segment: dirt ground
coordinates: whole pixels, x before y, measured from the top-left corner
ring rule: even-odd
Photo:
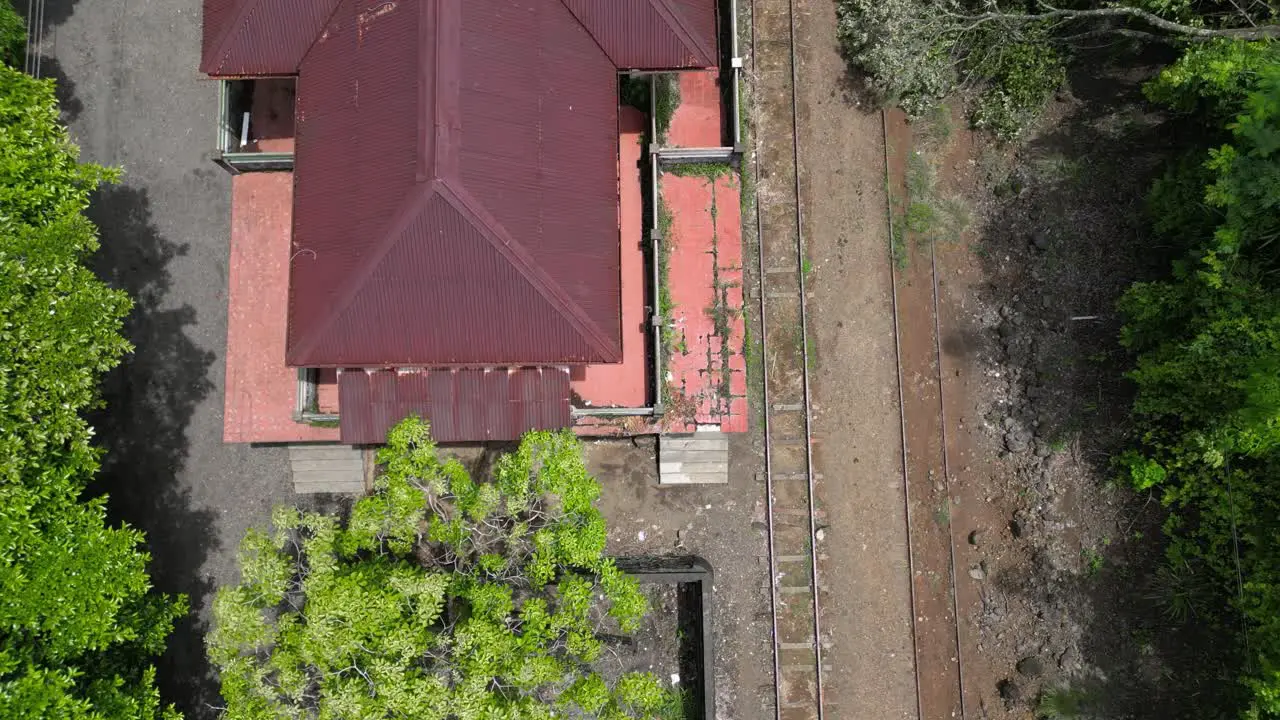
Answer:
[[[731,441],[729,484],[714,486],[659,486],[657,480],[656,446],[653,437],[586,441],[588,467],[604,486],[600,506],[610,527],[608,552],[615,555],[642,556],[695,555],[708,561],[713,567],[714,662],[717,720],[763,720],[772,716],[761,702],[762,697],[772,697],[772,666],[768,582],[765,547],[763,486],[756,477],[762,463],[757,433],[736,434]]]
[[[1152,600],[1160,560],[1158,504],[1112,485],[1108,458],[1124,442],[1124,417],[1130,397],[1120,375],[1125,361],[1117,342],[1116,300],[1130,282],[1146,277],[1155,263],[1145,241],[1142,199],[1163,157],[1159,137],[1172,129],[1142,103],[1138,90],[1144,69],[1113,75],[1099,62],[1055,97],[1040,128],[1019,145],[1004,145],[967,132],[959,110],[949,122],[923,121],[913,124],[910,144],[937,174],[937,202],[960,201],[972,219],[967,233],[936,241],[937,357],[945,431],[945,480],[934,487],[947,491],[946,524],[953,554],[965,718],[1032,718],[1038,711],[1058,717],[1195,717],[1173,698],[1193,694],[1177,688],[1178,674],[1190,657],[1187,646],[1167,647],[1155,638],[1177,634]],[[911,242],[902,273],[903,284],[929,279],[930,245]],[[920,329],[914,321],[903,329],[904,347]],[[924,711],[922,717],[949,717],[938,707]],[[908,444],[925,442],[909,429]]]
[[[1040,126],[1020,144],[1002,144],[966,131],[962,110],[913,124],[890,114],[888,156],[897,215],[906,211],[909,153],[921,152],[936,180],[936,202],[952,203],[966,219],[961,233],[931,233],[932,243],[905,231],[903,249],[892,262],[886,217],[886,166],[881,115],[862,104],[837,50],[832,0],[797,0],[802,198],[808,243],[815,447],[825,539],[821,542],[829,717],[1032,718],[1039,710],[1065,717],[1191,717],[1177,702],[1205,689],[1178,688],[1194,641],[1159,641],[1176,630],[1152,599],[1159,584],[1159,505],[1112,485],[1108,457],[1123,441],[1127,396],[1114,302],[1131,282],[1148,276],[1157,263],[1145,244],[1142,199],[1166,152],[1160,136],[1177,130],[1143,104],[1138,87],[1149,67],[1113,74],[1103,61],[1088,63],[1052,101]],[[903,402],[897,400],[900,359]]]
[[[802,204],[811,269],[808,276],[814,447],[819,502],[828,522],[820,547],[827,718],[917,718],[902,458],[901,417],[899,413],[884,176],[884,149],[879,113],[865,112],[846,89],[846,71],[836,43],[834,3],[829,0],[797,0],[798,102]]]

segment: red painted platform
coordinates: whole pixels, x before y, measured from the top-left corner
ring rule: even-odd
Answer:
[[[646,355],[645,291],[646,281],[643,244],[644,240],[640,165],[642,150],[641,139],[648,122],[644,114],[632,107],[620,107],[619,112],[619,183],[620,197],[619,220],[621,231],[621,274],[623,363],[591,365],[575,370],[571,386],[578,407],[643,407],[649,404],[647,382],[650,373]]]
[[[724,432],[746,431],[748,423],[744,347],[742,244],[739,178],[730,172],[714,180],[703,177],[662,175],[660,191],[663,203],[672,216],[668,286],[675,307],[673,341],[668,368],[669,405],[666,431],[688,433],[700,425],[718,424]]]
[[[698,148],[707,147],[721,147],[725,145],[723,137],[723,105],[718,82],[719,72],[714,70],[679,73],[680,102],[673,115],[667,134],[667,144],[676,147]]]
[[[285,332],[289,261],[291,247],[292,174],[285,172],[240,174],[232,179],[232,219],[224,423],[224,441],[267,443],[338,440],[338,428],[319,428],[295,422],[292,417],[296,404],[297,370],[285,366]],[[336,401],[336,385],[331,399],[321,383],[321,407]]]

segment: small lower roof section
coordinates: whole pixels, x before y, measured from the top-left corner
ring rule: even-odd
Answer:
[[[388,431],[407,416],[417,415],[430,422],[432,438],[438,442],[507,441],[519,439],[527,431],[569,428],[571,422],[569,373],[566,368],[552,367],[506,368],[387,370],[346,369],[338,371],[341,442],[349,444],[379,444],[385,442]]]
[[[337,441],[338,429],[300,424],[292,417],[297,405],[298,371],[284,364],[288,266],[292,251],[290,238],[293,178],[289,172],[258,172],[232,177],[232,225],[229,266],[229,288],[224,421],[224,441],[234,443],[269,443]]]

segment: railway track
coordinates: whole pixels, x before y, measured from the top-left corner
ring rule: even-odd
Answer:
[[[948,428],[942,345],[943,323],[939,308],[939,264],[936,239],[916,237],[908,228],[894,232],[896,207],[891,199],[887,208],[890,236],[900,238],[905,263],[890,253],[893,321],[902,429],[901,453],[907,526],[917,710],[919,720],[963,720],[969,715],[964,696],[964,657],[958,613],[955,520],[961,508],[954,492]],[[901,115],[892,120],[887,112],[880,113],[885,153],[886,182],[891,197],[911,199],[905,174],[914,139]]]
[[[755,174],[758,179],[756,217],[760,248],[759,257],[761,341],[764,352],[764,423],[768,548],[773,635],[774,715],[779,720],[820,720],[825,717],[819,571],[816,549],[818,533],[812,446],[805,275],[806,271],[796,101],[796,20],[793,0],[752,0],[752,68],[755,84],[758,137],[768,138],[754,153]]]

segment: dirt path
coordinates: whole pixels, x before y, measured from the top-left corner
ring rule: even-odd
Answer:
[[[815,468],[820,474],[818,496],[827,523],[820,546],[828,718],[917,718],[901,445],[884,184],[884,152],[879,113],[859,110],[842,91],[846,68],[836,45],[834,4],[829,0],[796,0],[799,59],[798,104],[804,217],[809,258],[810,366],[813,389]]]

